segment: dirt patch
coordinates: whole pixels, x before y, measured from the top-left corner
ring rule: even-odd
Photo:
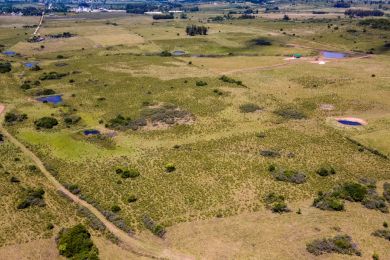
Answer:
[[[321,110],[327,111],[331,111],[335,109],[335,106],[331,104],[321,104],[320,107]]]

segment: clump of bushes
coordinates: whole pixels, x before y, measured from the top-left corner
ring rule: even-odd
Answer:
[[[12,70],[12,66],[10,62],[4,62],[0,61],[0,73],[6,73],[11,71]]]
[[[57,119],[56,119],[52,117],[42,117],[34,122],[35,125],[37,129],[43,128],[47,129],[51,129],[55,126],[59,124],[58,123]]]
[[[269,41],[270,40],[259,38],[261,39],[255,39],[251,41],[254,45],[263,46],[269,46],[273,44]]]
[[[246,103],[241,105],[240,104],[239,108],[242,113],[252,113],[260,110],[261,109],[258,105],[251,103]]]
[[[190,25],[186,27],[186,31],[187,35],[193,36],[198,35],[207,35],[208,29],[208,28],[204,26]]]
[[[204,86],[208,85],[208,83],[204,81],[203,81],[199,80],[201,81],[196,81],[196,86]]]
[[[69,73],[50,72],[48,73],[44,72],[40,77],[39,79],[42,80],[53,80],[60,79],[68,75]]]
[[[285,107],[287,108],[281,108],[273,112],[277,115],[280,116],[285,119],[293,119],[297,120],[306,118],[306,115],[303,113],[299,111],[294,108],[290,107]]]
[[[76,195],[79,194],[80,194],[81,191],[79,187],[77,186],[79,185],[73,184],[64,184],[64,187],[72,193]]]
[[[37,96],[42,96],[53,95],[57,93],[52,89],[48,89],[44,88],[46,89],[41,89],[36,91],[35,94]]]
[[[360,183],[353,182],[349,182],[339,186],[335,187],[332,191],[325,193],[319,192],[312,205],[323,210],[344,210],[344,204],[343,200],[347,200],[353,202],[360,202],[364,206],[369,209],[375,209],[385,213],[389,212],[385,199],[377,194],[374,186],[370,183],[365,185]]]
[[[338,235],[331,238],[317,239],[307,244],[306,248],[308,252],[317,256],[326,253],[333,253],[362,256],[356,244],[353,242],[351,237],[347,235]]]
[[[163,238],[166,233],[166,232],[165,228],[161,225],[155,223],[153,219],[149,216],[148,215],[144,215],[142,219],[145,226],[147,228],[155,235],[161,238]]]
[[[272,210],[272,212],[277,213],[282,213],[289,212],[291,211],[286,204],[284,196],[278,195],[272,192],[273,193],[268,194],[264,199],[265,204],[266,202],[266,207]]]
[[[328,165],[325,165],[327,166],[323,166],[316,171],[317,174],[323,177],[331,175],[333,175],[337,172],[335,170],[332,166]]]
[[[218,89],[214,89],[213,92],[219,96],[221,96],[225,93],[224,92]]]
[[[240,86],[244,86],[241,80],[236,80],[225,75],[223,75],[223,76],[219,78],[222,81],[228,83],[236,84]]]
[[[280,157],[280,153],[278,151],[270,150],[261,150],[260,153],[260,155],[266,157],[270,157],[274,158],[276,157]]]
[[[121,209],[118,205],[114,205],[111,207],[111,211],[115,213],[119,212]]]
[[[125,179],[130,178],[135,178],[141,175],[137,169],[130,168],[126,169],[118,168],[116,169],[116,173],[120,175],[121,177]]]
[[[164,167],[166,171],[167,172],[169,173],[175,171],[176,169],[175,165],[172,163],[167,163]]]
[[[17,209],[24,209],[29,207],[34,206],[44,207],[46,204],[43,196],[45,193],[43,189],[42,188],[39,188],[35,189],[27,189],[25,192],[24,197],[21,201],[17,206]]]
[[[383,186],[383,191],[384,189],[383,194],[384,198],[390,203],[390,183],[384,183]]]
[[[79,224],[71,228],[61,230],[56,238],[57,246],[60,255],[72,259],[79,260],[83,259],[94,260],[99,260],[98,255],[99,253],[97,247],[94,245],[90,234],[84,226]]]
[[[162,57],[169,57],[173,55],[169,52],[170,51],[165,50],[161,52],[160,55]]]
[[[64,122],[68,125],[73,125],[78,123],[79,121],[80,123],[81,117],[75,115],[72,115],[64,117]]]
[[[381,229],[383,230],[377,230],[372,233],[372,235],[378,237],[383,238],[390,241],[390,230],[386,229]]]
[[[368,18],[370,19],[365,19],[360,21],[358,24],[362,26],[369,26],[374,29],[390,30],[390,20],[388,19],[382,18],[378,19]]]
[[[5,122],[10,124],[13,123],[17,122],[21,122],[25,121],[28,117],[27,114],[21,114],[14,112],[7,112],[4,119],[5,119]]]
[[[272,165],[268,167],[271,174],[274,178],[275,180],[280,181],[288,182],[297,184],[301,184],[305,182],[306,182],[306,176],[304,173],[292,170],[278,169],[273,165]]]

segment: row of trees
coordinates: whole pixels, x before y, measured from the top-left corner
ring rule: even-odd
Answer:
[[[384,14],[385,13],[379,10],[373,10],[355,9],[349,9],[345,11],[345,15],[352,17],[358,17],[375,16],[383,16]]]
[[[186,27],[186,31],[187,35],[193,36],[198,35],[207,35],[208,31],[208,28],[204,26],[191,25]]]

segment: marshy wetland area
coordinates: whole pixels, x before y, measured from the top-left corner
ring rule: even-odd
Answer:
[[[163,19],[142,14],[114,13],[57,13],[45,16],[39,32],[43,39],[30,40],[41,16],[20,16],[0,15],[0,102],[1,106],[0,167],[0,259],[146,259],[153,258],[178,259],[390,259],[390,28],[389,11],[384,11],[384,16],[360,18],[344,15],[345,8],[336,8],[327,4],[279,4],[278,12],[267,12],[261,5],[250,3],[201,2],[173,15],[173,19]],[[71,232],[79,232],[92,237],[90,251],[79,258],[67,252]],[[259,10],[251,15],[240,15],[247,9]]]

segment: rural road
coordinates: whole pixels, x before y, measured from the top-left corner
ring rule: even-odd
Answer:
[[[131,236],[117,227],[115,225],[105,218],[103,214],[93,206],[72,193],[63,186],[46,168],[41,160],[23,144],[20,142],[3,127],[4,116],[2,115],[5,110],[5,106],[0,104],[0,131],[4,136],[7,139],[21,150],[26,155],[30,158],[44,175],[52,184],[57,190],[62,192],[75,203],[86,208],[100,220],[105,225],[106,229],[118,238],[121,242],[124,248],[139,256],[147,257],[157,259],[192,259],[194,258],[174,252],[169,249],[151,242],[143,241],[133,236]]]

